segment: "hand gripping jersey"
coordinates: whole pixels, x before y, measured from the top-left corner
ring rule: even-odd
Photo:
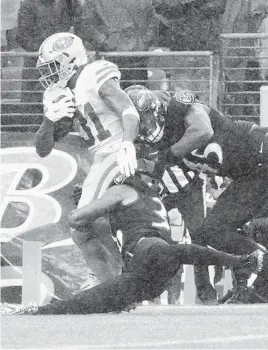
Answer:
[[[78,110],[76,128],[80,135],[86,142],[88,146],[93,152],[108,153],[114,151],[113,146],[116,146],[121,140],[123,131],[122,128],[121,117],[116,115],[104,102],[99,95],[99,89],[108,79],[115,79],[117,82],[120,78],[120,73],[116,65],[105,60],[99,60],[85,65],[78,76],[75,85],[72,89],[74,93],[76,103]]]
[[[262,139],[260,135],[259,140],[253,140],[252,132],[253,128],[258,128],[256,124],[250,122],[240,121],[233,121],[224,116],[213,108],[209,107],[208,115],[209,115],[214,133],[213,139],[206,145],[202,149],[198,149],[185,156],[184,163],[190,170],[194,170],[221,176],[226,176],[234,179],[241,176],[254,173],[259,161],[258,155],[261,145]],[[176,93],[169,101],[166,119],[166,127],[162,147],[168,147],[179,141],[185,132],[185,128],[184,119],[193,103],[199,103],[205,106],[206,105],[196,99],[194,95],[188,91]]]
[[[113,232],[117,232],[117,238],[124,254],[125,251],[130,251],[138,242],[143,237],[159,237],[165,239],[168,243],[172,243],[169,221],[166,210],[159,196],[156,193],[147,191],[138,191],[138,199],[134,202],[128,205],[117,208],[109,213],[112,230]]]

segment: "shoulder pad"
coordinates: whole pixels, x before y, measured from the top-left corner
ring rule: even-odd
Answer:
[[[97,92],[104,83],[110,79],[113,79],[120,80],[121,76],[120,72],[118,68],[114,63],[104,60],[99,60],[88,64],[87,65],[83,72],[83,80],[85,84],[87,84],[88,88],[91,89],[95,90]]]

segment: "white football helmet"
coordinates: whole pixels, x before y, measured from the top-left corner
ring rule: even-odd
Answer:
[[[65,32],[67,33],[57,33],[50,36],[41,44],[38,55],[37,67],[41,75],[39,82],[46,88],[50,87],[54,84],[60,87],[66,87],[69,80],[81,65],[86,64],[88,61],[86,50],[81,39],[77,36],[71,33]]]

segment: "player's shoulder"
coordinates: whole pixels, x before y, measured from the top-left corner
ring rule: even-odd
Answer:
[[[118,69],[117,65],[109,61],[103,60],[98,60],[91,63],[88,63],[83,70],[83,74],[87,79],[90,75],[91,78],[99,79],[97,80],[102,79],[106,76],[112,74],[119,78],[120,77],[120,73]]]
[[[109,61],[103,60],[98,60],[91,63],[89,63],[85,66],[80,74],[79,80],[85,85],[89,87],[90,88],[97,88],[97,89],[106,81],[110,79],[115,79],[119,80],[121,76],[120,72],[116,64],[113,63]]]
[[[180,119],[185,117],[189,111],[190,109],[196,102],[197,101],[194,92],[193,92],[189,90],[182,90],[175,93],[174,94],[170,99],[168,105],[168,114],[174,116],[175,119]]]

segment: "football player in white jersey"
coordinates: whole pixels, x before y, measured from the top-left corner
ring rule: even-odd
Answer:
[[[120,73],[116,65],[105,60],[99,60],[88,64],[88,58],[82,40],[72,33],[56,33],[47,38],[42,44],[39,50],[37,65],[41,75],[40,82],[45,88],[43,103],[44,107],[44,119],[36,134],[35,141],[36,150],[39,156],[44,157],[51,152],[56,142],[75,129],[84,140],[88,148],[92,153],[94,158],[93,163],[83,185],[81,198],[78,204],[78,208],[85,205],[98,198],[103,194],[119,170],[125,176],[133,175],[137,166],[136,153],[133,143],[139,129],[139,115],[130,98],[119,86]],[[72,235],[74,241],[81,250],[91,272],[101,281],[118,272],[120,268],[111,255],[97,237],[88,236],[82,237],[74,231]],[[107,234],[108,246],[110,239]]]

